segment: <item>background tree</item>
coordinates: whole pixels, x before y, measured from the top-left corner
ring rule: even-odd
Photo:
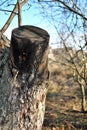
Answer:
[[[22,24],[22,5],[21,7],[22,0],[18,0],[18,26],[20,27]]]
[[[7,13],[7,12],[10,12],[11,13],[10,16],[8,18],[5,24],[3,26],[0,31],[2,35],[7,29],[11,23],[11,22],[13,19],[15,15],[18,15],[18,19],[20,19],[18,20],[19,22],[18,23],[19,23],[19,26],[21,24],[22,20],[21,20],[22,18],[21,18],[21,9],[20,8],[22,8],[22,6],[24,6],[24,4],[26,4],[28,2],[28,0],[24,0],[24,1],[19,0],[17,3],[12,2],[8,0],[3,2],[1,1],[0,5],[1,5],[1,8],[0,11],[3,11],[3,12]],[[14,8],[13,8],[13,10],[5,10],[5,9],[1,9],[4,8],[4,6],[9,7],[13,5]],[[17,13],[17,10],[19,13]],[[18,14],[19,14],[19,15]]]
[[[65,49],[68,55],[68,58],[66,58],[67,61],[71,68],[72,68],[73,72],[73,78],[75,82],[77,82],[80,88],[81,92],[81,100],[82,98],[81,107],[81,112],[85,112],[86,108],[85,109],[86,101],[85,92],[87,88],[87,55],[83,48],[78,49],[78,50],[75,48],[76,49],[72,48],[71,52],[69,49],[70,43],[68,47],[68,44],[67,40],[66,38],[65,40],[63,35],[61,35],[61,41],[64,46]],[[75,44],[77,43],[76,41]],[[71,33],[70,35],[72,35]],[[72,38],[74,38],[73,36]]]
[[[87,1],[85,0],[84,1],[84,2],[81,0],[63,0],[47,1],[47,2],[43,0],[44,1],[39,1],[39,7],[40,5],[42,9],[42,13],[44,17],[50,21],[50,24],[53,25],[57,33],[58,38],[58,43],[60,43],[60,47],[65,47],[65,49],[67,52],[69,57],[68,61],[73,70],[73,73],[74,81],[77,82],[81,89],[82,101],[82,105],[81,111],[84,112],[85,110],[85,89],[87,89],[87,74],[86,76],[87,68],[87,58],[86,54],[87,36],[87,10],[85,7],[85,6],[87,3]],[[70,52],[68,48],[68,47],[72,47],[72,55]]]

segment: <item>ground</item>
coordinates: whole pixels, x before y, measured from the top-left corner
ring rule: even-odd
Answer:
[[[57,68],[54,62],[50,65],[50,70],[52,71],[49,83],[49,87],[47,95],[46,106],[45,118],[43,126],[43,130],[87,130],[87,112],[83,113],[81,113],[81,98],[80,89],[78,85],[74,82],[73,81],[71,74],[72,76],[72,74],[69,68],[62,66],[58,65]],[[86,103],[86,107],[87,109],[87,105]],[[62,80],[59,79],[63,78],[62,79]]]

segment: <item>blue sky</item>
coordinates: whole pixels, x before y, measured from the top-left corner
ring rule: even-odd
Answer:
[[[26,4],[23,8],[23,10],[24,10],[26,11],[22,11],[22,25],[32,25],[40,27],[46,30],[50,35],[50,43],[55,43],[57,39],[56,31],[53,26],[49,23],[47,19],[43,18],[44,17],[40,15],[40,11],[39,8],[38,10],[36,6],[32,6],[30,9],[26,10],[24,9],[27,9]],[[11,38],[11,34],[12,30],[13,29],[17,27],[18,27],[18,20],[17,16],[15,16],[10,25],[6,31],[5,34],[9,39]],[[4,12],[0,12],[0,27],[1,29],[3,25],[4,25],[10,14],[10,13],[5,14]],[[9,10],[13,9],[12,8],[12,7],[10,8],[6,8]]]
[[[54,15],[53,17],[55,18],[56,24],[57,29],[59,29],[59,33],[61,33],[62,29],[64,32],[65,27],[65,23],[63,28],[62,23],[63,22],[67,22],[70,27],[71,30],[73,27],[76,35],[77,33],[77,36],[80,36],[82,33],[81,26],[79,29],[75,28],[74,29],[73,22],[77,21],[76,20],[74,17],[72,20],[72,17],[68,17],[68,20],[66,17],[68,13],[66,13],[66,16],[61,15],[63,10],[60,7],[56,6],[57,7],[53,9],[48,7],[47,4],[43,3],[46,5],[44,5],[45,9],[44,8],[45,17],[41,16],[44,14],[41,15],[41,11],[39,7],[39,4],[33,3],[31,2],[35,0],[29,0],[29,4],[33,5],[27,10],[27,9],[29,6],[28,7],[26,3],[25,7],[24,5],[22,9],[26,11],[22,11],[22,25],[32,25],[40,27],[46,30],[50,35],[50,43],[55,43],[60,42],[56,31],[52,21],[52,19],[50,19],[51,13],[52,10],[53,12],[52,16],[53,15]],[[5,33],[5,34],[9,39],[11,38],[11,34],[12,30],[13,29],[18,27],[18,20],[17,16],[15,16],[11,23],[11,24]],[[1,29],[7,20],[10,14],[10,13],[5,14],[4,12],[0,12],[0,27]],[[12,9],[14,6],[7,7],[5,4],[3,7],[1,5],[0,9],[5,9],[12,10]],[[18,1],[16,0],[6,0],[11,2],[10,3],[10,4],[14,2],[15,3]],[[80,0],[80,1],[82,4],[81,3],[81,7],[83,5],[85,4],[86,0],[82,3],[82,1],[83,0]],[[56,45],[59,47],[61,47],[61,43],[60,43]],[[80,27],[80,19],[79,22],[77,23]],[[49,19],[45,16],[49,15]],[[2,1],[6,1],[4,0],[0,0],[0,2]],[[85,9],[87,8],[84,8],[84,6],[83,7],[83,9]],[[55,4],[59,4],[58,2]],[[77,38],[76,36],[76,40],[78,40]],[[54,6],[54,3],[50,3],[53,4]],[[84,10],[81,11],[84,12]],[[87,15],[87,10],[86,13]],[[53,45],[55,48],[54,44]],[[81,8],[82,10],[82,7]],[[71,43],[71,40],[70,41]]]

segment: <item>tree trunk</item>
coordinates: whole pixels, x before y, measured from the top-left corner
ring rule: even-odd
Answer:
[[[22,24],[22,9],[21,2],[23,1],[19,0],[18,1],[18,26],[19,28]]]
[[[16,13],[18,9],[18,3],[17,3],[14,8],[11,14],[5,24],[0,31],[1,31],[2,34],[5,32],[11,23],[11,22],[16,14]],[[21,6],[25,6],[23,5],[25,4],[29,1],[28,0],[24,0],[21,4]]]
[[[81,107],[81,112],[85,112],[86,99],[85,98],[85,89],[83,85],[79,86],[81,87],[81,97],[82,95],[81,100],[82,98]]]
[[[32,26],[22,26],[18,28],[17,28],[12,31],[11,45],[10,50],[10,57],[8,52],[7,54],[7,48],[4,52],[4,56],[0,55],[0,60],[1,58],[3,62],[0,63],[3,69],[0,73],[1,74],[0,79],[0,107],[0,129],[3,130],[41,130],[44,118],[45,108],[45,104],[46,94],[48,86],[48,80],[49,74],[47,66],[48,58],[48,48],[49,36],[47,32],[46,31],[36,27]]]

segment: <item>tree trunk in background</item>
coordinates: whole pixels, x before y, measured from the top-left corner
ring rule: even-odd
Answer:
[[[23,1],[19,0],[18,1],[18,26],[19,28],[22,24],[22,9],[21,2]]]
[[[13,30],[12,33],[11,43],[10,52],[10,57],[9,54],[9,49],[4,49],[0,54],[0,61],[2,61],[0,64],[0,68],[2,68],[2,70],[0,70],[0,129],[3,130],[41,130],[44,118],[45,108],[45,104],[46,94],[48,86],[48,80],[49,74],[47,65],[48,63],[48,48],[49,36],[47,32],[46,31],[36,27],[32,26],[22,26],[18,28]]]
[[[18,9],[18,3],[17,3],[14,8],[11,14],[6,22],[0,31],[1,31],[2,34],[5,32],[11,23],[11,22],[16,14],[16,13]],[[21,4],[21,6],[25,6],[23,5],[25,4],[29,1],[28,0],[24,0]]]
[[[85,92],[85,87],[83,85],[79,86],[81,87],[81,97],[82,95],[81,100],[82,98],[81,107],[81,112],[85,112],[86,101]]]

